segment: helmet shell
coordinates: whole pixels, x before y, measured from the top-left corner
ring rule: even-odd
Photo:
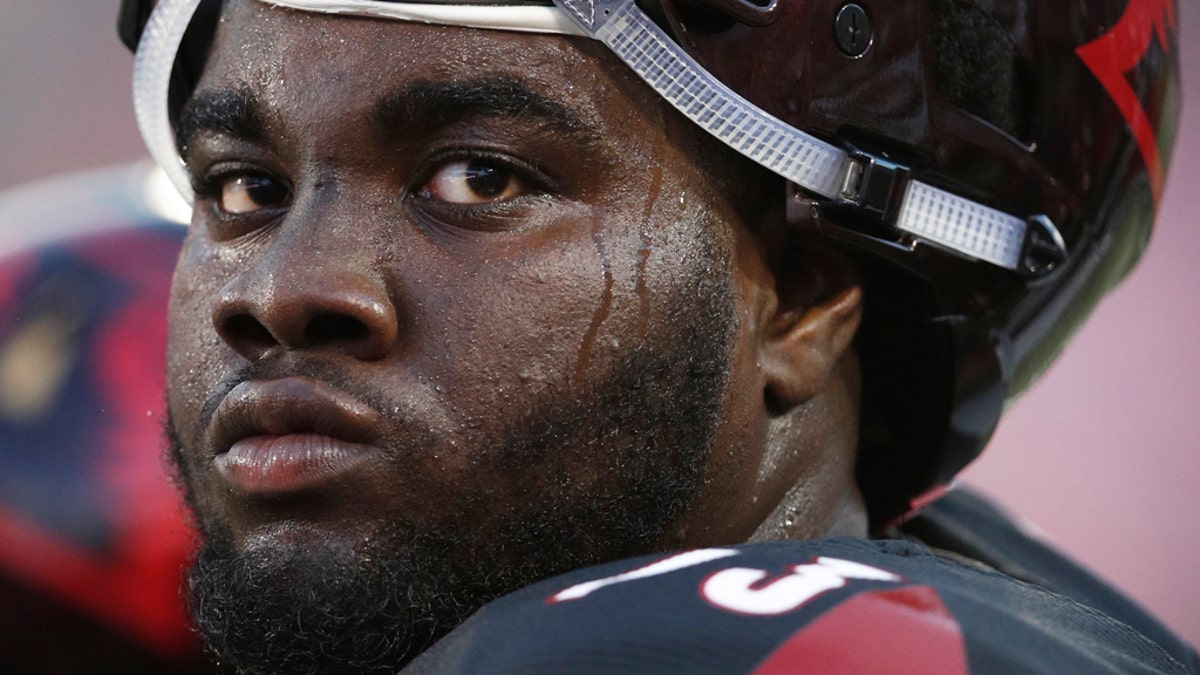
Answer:
[[[681,45],[706,69],[744,97],[793,126],[837,143],[865,149],[909,168],[915,178],[1020,217],[1044,216],[1058,228],[1068,255],[1051,273],[1032,278],[909,240],[838,205],[811,199],[793,186],[786,198],[793,223],[840,244],[860,261],[867,273],[868,316],[858,343],[865,381],[859,475],[877,527],[913,510],[930,491],[945,485],[982,450],[1004,408],[1044,371],[1102,295],[1128,273],[1147,243],[1178,119],[1180,97],[1175,3],[1167,0],[856,0],[869,20],[868,49],[854,57],[839,48],[834,21],[846,0],[779,0],[763,7],[746,0],[663,0],[661,17]]]
[[[865,373],[858,475],[877,529],[912,511],[930,494],[944,486],[981,451],[1005,407],[1043,372],[1099,299],[1130,270],[1148,240],[1177,123],[1180,98],[1175,0],[820,0],[639,0],[639,5],[711,74],[749,101],[799,130],[900,165],[907,176],[1045,227],[1066,254],[1035,274],[1009,271],[905,236],[888,222],[789,185],[782,191],[788,218],[801,235],[820,236],[839,245],[859,262],[867,282],[867,309],[857,345]],[[177,61],[171,101],[182,104],[199,73],[220,6],[219,0],[203,0]],[[861,7],[867,49],[850,51],[839,45],[835,18],[849,3]],[[134,42],[153,0],[125,0],[121,27],[128,44]]]

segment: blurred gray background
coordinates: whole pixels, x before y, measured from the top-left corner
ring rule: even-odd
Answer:
[[[1200,644],[1200,266],[1200,221],[1194,201],[1200,182],[1200,5],[1183,0],[1179,20],[1185,93],[1182,124],[1155,236],[1142,263],[1125,284],[1105,302],[1051,371],[1007,416],[989,450],[964,476],[1048,534],[1059,546],[1132,594],[1195,644]],[[0,21],[0,189],[62,172],[140,158],[145,154],[135,129],[129,99],[130,57],[115,37],[116,0],[7,0]]]

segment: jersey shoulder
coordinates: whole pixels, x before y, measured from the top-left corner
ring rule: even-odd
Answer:
[[[909,541],[837,539],[751,544],[632,559],[582,570],[542,582],[489,604],[413,664],[410,672],[465,673],[887,673],[1182,673],[1190,672],[1159,645],[1123,623],[1077,601],[987,568],[938,555],[923,546]]]
[[[1190,672],[1200,672],[1200,658],[1193,647],[1180,638],[1147,611],[1115,588],[1061,553],[1028,528],[1020,526],[1013,517],[981,495],[967,488],[959,487],[950,491],[901,527],[904,536],[914,538],[938,551],[944,551],[979,562],[1008,576],[1067,597],[1125,624],[1161,646],[1174,658],[1187,666]]]

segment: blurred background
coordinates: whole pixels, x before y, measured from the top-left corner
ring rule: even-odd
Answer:
[[[1183,116],[1156,233],[1142,262],[1125,284],[1106,300],[1045,378],[1008,413],[986,454],[963,476],[1047,534],[1058,546],[1131,594],[1194,644],[1200,644],[1200,280],[1200,223],[1191,199],[1200,187],[1200,6],[1184,0],[1178,17],[1184,85]],[[134,127],[129,90],[131,58],[115,37],[116,0],[6,0],[0,32],[0,190],[64,172],[143,158],[144,152]],[[161,355],[147,353],[140,358],[160,373]]]

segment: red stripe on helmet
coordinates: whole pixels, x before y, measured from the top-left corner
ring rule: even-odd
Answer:
[[[1154,129],[1140,101],[1125,75],[1141,61],[1156,37],[1165,51],[1170,49],[1169,37],[1175,34],[1176,24],[1174,0],[1131,0],[1121,18],[1109,31],[1095,40],[1077,48],[1076,52],[1102,84],[1123,115],[1133,134],[1148,172],[1155,204],[1160,202],[1164,179],[1164,169]]]

